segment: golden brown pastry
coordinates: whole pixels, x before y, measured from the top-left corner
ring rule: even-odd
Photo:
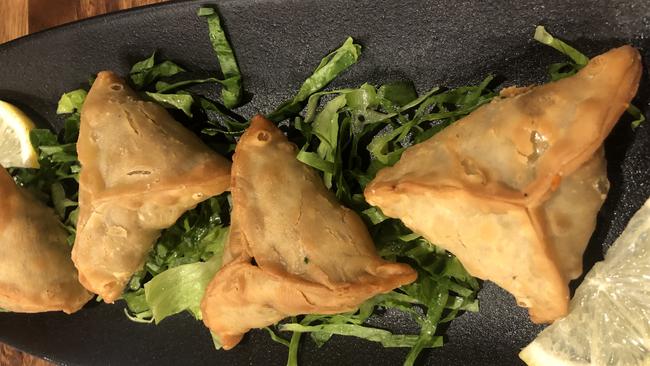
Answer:
[[[288,316],[311,313],[329,314],[354,310],[368,298],[414,281],[417,273],[407,265],[387,262],[378,256],[371,238],[362,220],[352,211],[340,205],[331,192],[327,190],[316,172],[296,159],[297,149],[271,122],[257,115],[237,145],[232,170],[233,212],[231,216],[232,225],[224,257],[224,266],[210,283],[201,306],[204,322],[219,338],[225,350],[234,347],[248,330],[273,324]]]
[[[52,210],[33,198],[28,192],[17,186],[5,169],[0,166],[0,308],[10,311],[30,313],[52,311],[61,311],[72,313],[80,309],[93,296],[79,283],[77,272],[70,258],[70,248],[66,241],[68,234]]]
[[[582,273],[582,255],[595,226],[596,216],[609,189],[601,144],[636,93],[641,72],[640,55],[633,47],[623,46],[596,57],[576,75],[559,81],[528,89],[509,90],[509,97],[498,98],[426,141],[407,149],[396,166],[381,170],[365,191],[366,201],[379,207],[388,216],[401,219],[411,229],[456,255],[472,275],[493,281],[513,294],[521,306],[527,307],[533,322],[550,322],[566,314],[569,300],[568,282]]]
[[[79,271],[81,283],[89,290],[100,295],[109,303],[120,297],[126,284],[134,273],[142,267],[148,253],[159,236],[161,230],[170,226],[186,211],[206,199],[227,190],[229,185],[230,163],[203,144],[201,140],[172,118],[166,110],[157,104],[143,101],[115,74],[106,71],[98,74],[82,108],[80,133],[77,149],[82,168],[80,174],[80,212],[72,258]]]

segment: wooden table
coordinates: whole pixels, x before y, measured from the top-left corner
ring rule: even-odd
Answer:
[[[109,12],[166,1],[168,0],[0,0],[0,44],[30,33],[45,29],[61,24]],[[51,366],[51,363],[18,351],[0,342],[0,366]]]
[[[167,0],[0,0],[0,43],[31,33],[65,23],[113,11],[162,2]]]

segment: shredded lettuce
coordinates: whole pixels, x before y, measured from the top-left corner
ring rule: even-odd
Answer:
[[[194,102],[192,95],[185,93],[181,92],[176,94],[166,94],[160,93],[146,92],[147,96],[164,106],[178,109],[182,111],[189,117],[192,117],[192,106]]]
[[[324,58],[312,74],[303,83],[298,92],[292,99],[287,101],[282,104],[273,112],[267,115],[267,118],[275,122],[279,122],[297,114],[303,109],[303,103],[312,95],[326,86],[340,74],[358,61],[361,51],[361,46],[355,43],[351,37],[348,37],[342,46]]]
[[[536,40],[539,42],[549,46],[568,56],[573,62],[581,68],[587,65],[589,61],[589,58],[571,46],[561,40],[554,37],[549,33],[546,30],[543,26],[537,26],[535,31],[534,38]]]
[[[222,89],[221,94],[224,105],[228,108],[234,108],[239,106],[242,102],[243,92],[241,76],[234,53],[222,28],[220,19],[215,9],[208,7],[201,7],[196,14],[207,19],[209,35],[212,47],[216,55],[225,79],[218,82],[222,84]]]
[[[642,111],[637,107],[631,104],[630,104],[627,109],[627,113],[631,116],[633,120],[631,123],[632,129],[634,129],[638,127],[647,120],[646,119],[646,118]]]
[[[274,330],[269,327],[265,327],[264,330],[266,330],[272,340],[287,347],[290,347],[291,343],[285,339],[279,336]]]
[[[130,78],[132,82],[137,89],[142,89],[161,77],[168,77],[173,76],[179,73],[185,72],[185,70],[174,62],[167,60],[157,64],[155,62],[155,52],[148,58],[138,62],[133,65],[130,71]]]
[[[60,99],[58,105],[56,113],[59,114],[68,114],[80,111],[84,101],[87,95],[87,91],[83,89],[79,89],[63,94]]]
[[[347,89],[324,93],[316,93],[310,96],[304,117],[296,117],[291,125],[303,134],[305,142],[298,155],[298,160],[323,172],[325,185],[335,191],[338,198],[353,206],[361,203],[358,198],[366,184],[371,180],[378,169],[395,163],[407,147],[430,137],[450,124],[491,100],[496,94],[488,87],[493,78],[489,76],[480,85],[446,90],[434,88],[418,98],[412,85],[405,83],[394,83],[376,87],[366,83],[357,89]],[[377,212],[365,207],[363,213],[374,221],[382,217],[376,217]],[[330,98],[317,113],[316,106],[325,95]],[[365,143],[366,149],[359,148]]]
[[[228,194],[222,194],[198,205],[196,209],[188,211],[171,227],[165,230],[155,245],[146,262],[143,269],[133,276],[123,297],[133,315],[138,319],[145,320],[151,318],[158,323],[167,317],[186,310],[193,314],[197,319],[201,318],[199,306],[207,285],[221,265],[221,259],[228,230],[230,205]]]
[[[324,324],[313,326],[308,326],[297,323],[288,323],[280,326],[280,330],[302,333],[311,333],[314,337],[318,337],[320,332],[328,336],[336,334],[341,335],[352,336],[370,341],[377,342],[388,348],[399,347],[414,347],[418,342],[419,337],[416,335],[396,335],[386,330],[368,327],[352,324]],[[431,347],[442,346],[442,337],[436,337],[436,342],[431,342]]]
[[[65,120],[63,129],[57,134],[47,129],[33,129],[30,133],[30,141],[38,154],[39,169],[19,168],[11,169],[10,172],[18,184],[28,189],[39,199],[53,208],[69,233],[68,244],[73,245],[75,238],[75,230],[78,212],[78,176],[80,169],[76,149],[76,142],[78,137],[80,117],[80,111],[87,93],[83,88],[62,94],[57,109],[57,114],[69,114]]]
[[[223,228],[217,238],[219,245],[219,251],[213,254],[212,258],[205,262],[199,262],[178,266],[161,273],[144,285],[146,302],[151,308],[153,318],[157,324],[167,317],[187,310],[197,319],[201,319],[200,304],[208,284],[221,266],[221,262],[227,229]]]
[[[130,72],[131,76],[133,74],[142,73],[154,67],[155,63],[155,52],[153,52],[149,57],[143,60],[136,62],[131,68]]]
[[[207,78],[203,79],[195,79],[185,80],[174,83],[168,83],[163,81],[159,81],[155,84],[155,88],[157,93],[167,93],[173,90],[183,87],[191,86],[191,85],[207,83],[214,82],[218,82],[219,80],[215,78]]]
[[[243,98],[243,88],[240,72],[232,49],[222,28],[219,17],[215,9],[203,6],[196,13],[207,20],[209,37],[225,79],[221,80],[215,77],[196,78],[192,71],[183,69],[172,61],[166,60],[156,64],[156,53],[132,66],[130,74],[132,84],[137,91],[142,91],[152,100],[167,108],[182,111],[183,115],[173,113],[175,118],[189,129],[202,136],[205,142],[222,154],[229,155],[234,149],[236,139],[248,125],[248,119],[237,114],[231,109],[248,103]],[[192,90],[193,85],[219,82],[222,86],[221,94],[222,102],[211,100],[206,96],[198,94]]]
[[[298,366],[298,351],[301,339],[302,333],[300,332],[293,332],[290,339],[289,346],[287,364],[287,366]],[[292,324],[296,322],[296,317],[292,317],[291,320]],[[304,319],[302,323],[308,324]]]
[[[213,345],[216,350],[218,350],[222,349],[222,344],[220,340],[217,335],[212,332],[210,332],[212,340],[213,340]]]

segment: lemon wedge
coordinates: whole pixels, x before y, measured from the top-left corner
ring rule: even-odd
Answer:
[[[557,321],[543,331],[532,343],[522,350],[519,355],[529,366],[548,365],[569,365],[573,366],[594,365],[606,365],[627,366],[650,365],[650,198],[633,217],[625,230],[608,251],[604,261],[597,263],[586,276],[571,302],[569,315]]]
[[[29,117],[19,109],[13,105],[0,100],[0,165],[6,168],[12,167],[35,168],[39,167],[37,155],[31,144],[29,135],[31,130],[35,128],[35,125]]]

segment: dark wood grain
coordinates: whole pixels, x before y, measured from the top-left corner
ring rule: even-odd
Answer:
[[[168,0],[0,0],[0,44],[30,33],[77,20],[114,11],[120,10],[162,2]],[[22,352],[4,344],[0,343],[0,366],[54,366],[49,362]]]

